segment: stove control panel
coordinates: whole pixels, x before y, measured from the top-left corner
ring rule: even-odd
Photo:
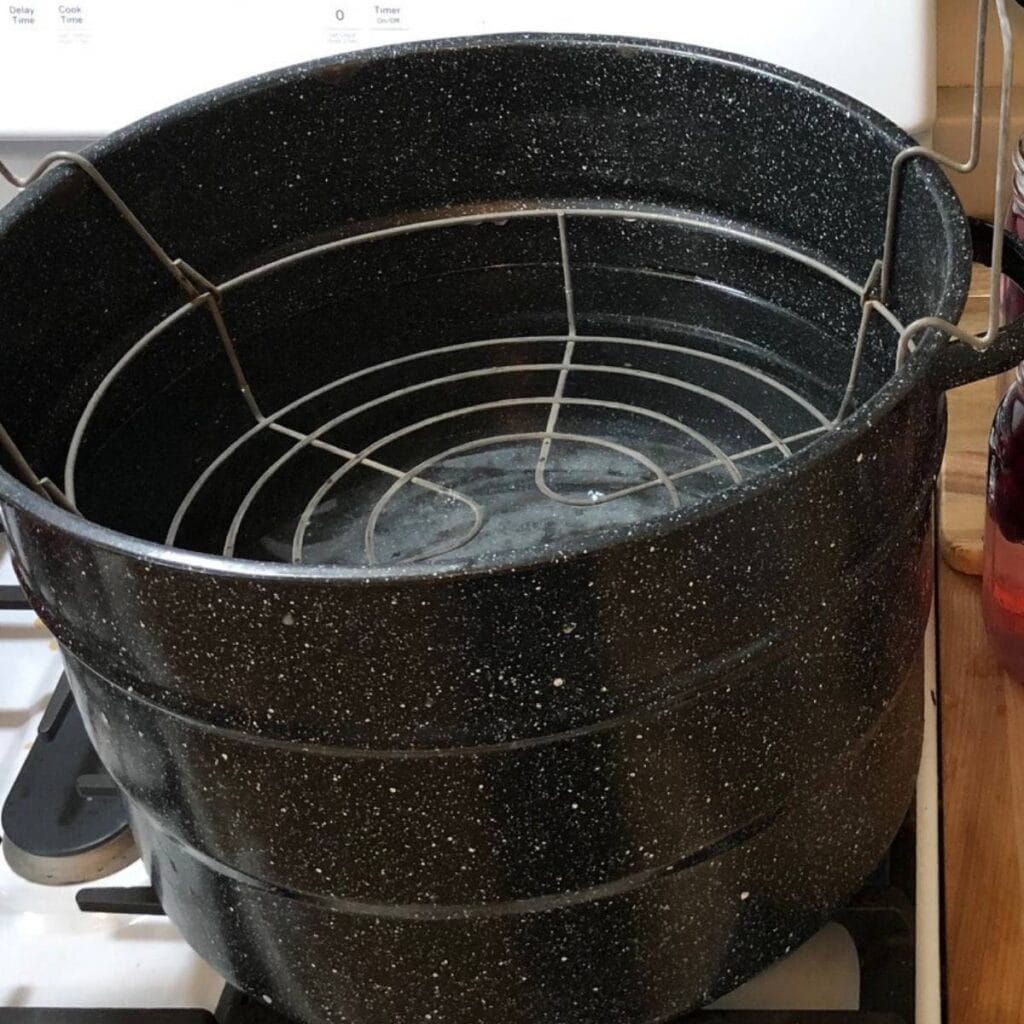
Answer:
[[[530,31],[603,33],[689,42],[759,57],[822,79],[882,110],[913,132],[928,129],[934,102],[934,0],[861,0],[853,17],[845,0],[723,0],[670,4],[601,4],[588,0],[256,0],[148,0],[25,0],[0,5],[0,140],[94,138],[171,103],[222,84],[299,61],[407,40],[485,33]]]

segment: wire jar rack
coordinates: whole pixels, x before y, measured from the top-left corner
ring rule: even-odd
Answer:
[[[164,543],[236,557],[266,557],[301,564],[337,563],[371,566],[416,562],[464,562],[512,548],[555,546],[568,534],[640,521],[684,507],[762,473],[833,431],[854,409],[868,332],[879,322],[896,335],[897,370],[922,332],[934,329],[981,350],[998,331],[1002,234],[994,234],[987,331],[979,338],[936,316],[902,323],[890,307],[899,192],[906,167],[915,159],[929,159],[956,172],[970,173],[979,161],[988,0],[979,0],[970,149],[962,162],[917,145],[901,151],[892,163],[883,250],[866,281],[855,281],[821,259],[750,231],[675,210],[556,204],[460,212],[350,234],[285,255],[216,284],[165,250],[91,162],[75,152],[53,152],[23,179],[0,163],[0,173],[15,186],[26,187],[55,165],[72,163],[106,197],[181,290],[183,303],[129,347],[103,377],[84,405],[66,454],[62,486],[38,475],[0,422],[0,446],[24,483],[69,511],[77,511],[81,449],[98,414],[130,367],[189,316],[209,316],[251,422],[198,471],[165,524]],[[528,220],[547,231],[560,273],[564,306],[561,329],[440,344],[365,365],[310,389],[267,411],[247,373],[224,311],[235,292],[327,254],[468,229],[499,231]],[[766,251],[847,291],[861,309],[844,388],[836,402],[828,392],[781,372],[769,361],[739,357],[706,332],[699,344],[580,327],[572,238],[576,231],[604,221],[715,235]],[[216,537],[189,538],[189,521],[220,476],[255,458],[261,466],[237,491]],[[1007,153],[1013,46],[1005,0],[994,0],[1003,53],[995,195],[997,216],[1008,203]],[[254,511],[276,487],[292,487],[294,467],[315,454],[298,506],[254,547],[246,532]],[[360,443],[345,443],[349,429]]]

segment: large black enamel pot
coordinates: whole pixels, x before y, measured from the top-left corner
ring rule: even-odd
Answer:
[[[231,981],[301,1021],[547,1024],[656,1021],[721,994],[804,939],[876,864],[909,806],[919,751],[922,702],[915,672],[930,596],[929,506],[944,436],[943,390],[1024,357],[1019,323],[981,355],[932,331],[896,371],[897,329],[875,316],[851,379],[863,285],[881,251],[890,164],[909,139],[873,111],[791,73],[722,54],[652,43],[551,36],[405,46],[291,68],[201,97],[124,130],[88,150],[89,159],[165,249],[220,285],[220,309],[248,392],[232,369],[201,284],[192,303],[80,168],[56,168],[0,214],[2,421],[36,472],[64,486],[82,515],[69,514],[0,472],[3,518],[31,601],[62,644],[72,686],[102,760],[124,793],[161,902],[190,943]],[[973,253],[969,227],[945,178],[928,162],[912,161],[902,184],[891,308],[899,322],[961,312]],[[975,254],[985,259],[992,232],[975,227]]]

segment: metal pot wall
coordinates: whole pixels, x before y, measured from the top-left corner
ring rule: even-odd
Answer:
[[[566,512],[555,533],[481,531],[477,549],[437,549],[451,537],[414,503],[377,540],[390,565],[312,533],[333,564],[292,565],[278,525],[299,515],[298,484],[336,463],[315,449],[238,523],[232,559],[218,553],[241,497],[286,441],[266,436],[191,506],[170,547],[162,543],[189,482],[252,421],[201,302],[177,315],[182,296],[93,184],[69,168],[55,172],[0,214],[6,425],[38,472],[58,479],[82,412],[103,376],[160,317],[172,316],[162,341],[128,362],[84,432],[73,473],[76,518],[0,472],[4,519],[27,591],[64,650],[72,686],[102,760],[123,789],[162,904],[192,945],[228,978],[299,1021],[648,1022],[681,1012],[731,988],[805,938],[875,865],[907,811],[920,744],[921,695],[913,681],[930,596],[929,501],[944,438],[943,388],[1001,369],[1024,356],[1019,324],[982,355],[929,335],[894,375],[896,335],[884,322],[870,328],[849,416],[779,463],[632,521],[585,522]],[[776,238],[863,283],[880,251],[890,162],[909,140],[876,113],[799,76],[733,57],[662,44],[566,37],[485,39],[401,47],[284,70],[189,102],[116,134],[87,155],[159,241],[223,287],[224,315],[253,392],[268,409],[369,363],[481,338],[533,338],[545,386],[559,370],[571,262],[570,336],[642,338],[666,346],[706,345],[717,368],[737,353],[831,407],[843,401],[861,306],[842,283],[764,244]],[[956,318],[965,299],[972,252],[967,225],[943,175],[925,163],[911,166],[902,193],[892,307],[904,323],[927,313]],[[487,428],[534,436],[525,418],[530,393],[441,353],[441,371],[486,403]],[[374,245],[326,248],[248,278],[238,274],[321,240],[370,234]],[[357,451],[396,420],[393,406],[365,415],[348,445]],[[522,355],[503,342],[482,357],[492,369]],[[445,230],[389,231],[445,217]],[[418,561],[401,547],[422,522]],[[711,409],[688,397],[695,422],[712,421]],[[992,239],[976,226],[978,256]]]

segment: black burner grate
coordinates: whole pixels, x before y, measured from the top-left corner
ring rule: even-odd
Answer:
[[[283,1024],[283,1019],[265,1007],[232,990],[226,990],[215,1013],[202,1010],[174,1010],[88,1009],[74,1010],[15,1008],[0,1009],[0,1021],[4,1024]],[[675,1024],[907,1024],[904,1017],[891,1013],[828,1011],[702,1011],[679,1020]]]

